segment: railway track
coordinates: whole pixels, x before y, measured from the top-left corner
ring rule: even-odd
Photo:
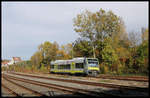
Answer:
[[[46,95],[36,91],[30,88],[28,88],[22,85],[20,85],[14,82],[8,78],[3,76],[3,80],[4,79],[17,86],[24,89],[25,90],[26,90],[37,96],[41,96],[46,97]],[[17,93],[12,90],[16,95],[17,96],[23,96],[24,93],[20,94]],[[9,89],[8,86],[7,88]]]
[[[149,78],[148,77],[140,76],[117,76],[105,75],[101,75],[96,77],[86,76],[87,77],[88,77],[96,79],[102,78],[103,79],[110,79],[121,80],[134,81],[145,82],[149,82]],[[82,77],[82,76],[81,75],[81,77]]]
[[[148,88],[137,87],[127,86],[113,84],[100,83],[94,82],[81,81],[77,80],[61,79],[59,78],[46,77],[40,76],[30,75],[24,74],[14,73],[14,72],[10,74],[13,74],[25,76],[39,78],[51,80],[60,81],[72,83],[82,84],[87,85],[96,86],[110,88],[114,88],[120,90],[134,90],[142,92],[146,92],[150,89]]]
[[[19,81],[30,83],[36,85],[43,86],[49,88],[51,88],[59,90],[66,92],[67,92],[78,95],[85,96],[93,96],[91,97],[95,96],[93,97],[104,96],[119,96],[117,95],[111,94],[107,94],[102,92],[98,93],[100,92],[91,91],[83,89],[76,88],[63,86],[49,83],[45,83],[37,81],[31,80],[20,78],[17,77],[17,78],[13,76],[5,75],[3,73],[3,77],[7,77],[7,78]]]
[[[115,80],[137,81],[137,82],[139,81],[139,82],[149,82],[149,78],[145,76],[112,76],[112,75],[103,75],[103,74],[96,77],[86,76],[87,78],[99,79],[99,78],[102,78],[102,79],[115,79]],[[62,74],[54,74],[54,73],[50,73],[51,75],[55,75],[55,76],[71,76],[66,74],[65,75]],[[83,76],[74,76],[74,77],[83,77]],[[46,73],[46,74],[49,74],[49,73]],[[84,77],[85,77],[85,76]]]
[[[17,97],[21,96],[6,86],[2,83],[1,86],[4,88],[13,95],[15,96],[19,96]]]
[[[97,78],[110,79],[123,80],[131,81],[135,81],[148,82],[149,81],[148,77],[136,76],[112,76],[104,75],[100,75],[102,76],[98,76]]]
[[[118,94],[110,93],[102,92],[104,91],[100,92],[90,91],[89,90],[77,88],[65,86],[48,83],[44,83],[39,81],[30,80],[26,78],[27,79],[20,77],[22,78],[18,77],[12,76],[13,74],[16,75],[21,76],[30,77],[47,80],[51,80],[69,83],[73,83],[81,85],[87,85],[99,87],[112,88],[119,91],[121,93],[123,93],[127,91],[127,90],[130,91],[146,92],[148,92],[149,88],[142,88],[136,87],[124,86],[120,85],[108,84],[103,83],[89,82],[85,81],[73,80],[66,79],[54,78],[48,77],[38,76],[26,74],[14,73],[14,72],[10,74],[12,75],[3,74],[3,78],[4,76],[5,78],[14,80],[19,81],[30,83],[36,85],[42,86],[44,87],[56,89],[61,91],[74,94],[84,96],[114,96],[112,97],[117,96],[121,96]]]

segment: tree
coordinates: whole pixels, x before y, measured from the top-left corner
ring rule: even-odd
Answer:
[[[129,32],[129,35],[130,47],[135,48],[137,46],[140,39],[140,38],[137,32]]]
[[[127,61],[126,66],[126,70],[127,68],[129,73],[134,73],[138,74],[136,73],[148,74],[148,29],[143,29],[142,27],[142,33],[140,37],[139,35],[138,37],[138,33],[132,32],[129,33],[129,37],[130,45],[129,43],[130,49],[129,47],[130,54],[129,59]],[[141,41],[140,43],[140,38],[141,36]]]
[[[73,49],[75,57],[92,57],[92,52],[91,48],[92,48],[89,42],[90,41],[88,41],[81,39],[77,39],[74,43]]]
[[[113,67],[115,67],[111,65],[115,65],[114,64],[118,59],[118,58],[117,54],[116,54],[114,49],[112,47],[110,43],[107,43],[112,40],[109,38],[105,38],[104,41],[104,50],[103,48],[101,52],[102,56],[102,59],[104,63],[105,61],[105,64],[109,67],[111,71],[113,71]],[[117,66],[116,64],[115,66]]]
[[[140,39],[137,32],[130,32],[129,34],[130,48],[129,49],[131,57],[130,60],[131,60],[130,63],[131,64],[130,67],[132,64],[132,69],[136,69],[137,70],[136,60],[137,56],[137,53],[138,43]]]
[[[142,42],[137,49],[137,51],[136,56],[137,54],[136,61],[136,66],[139,72],[143,73],[148,74],[148,65],[149,67],[148,62],[148,56],[149,52],[148,47],[148,32],[149,34],[148,29],[144,29],[146,30],[142,30],[142,36],[141,34]]]
[[[66,54],[64,50],[58,50],[57,53],[57,59],[60,60],[65,60],[70,58],[71,57],[67,54]]]
[[[144,42],[146,43],[143,43],[138,47],[137,52],[136,65],[138,67],[138,71],[144,73],[148,74],[148,65],[149,67],[148,62],[148,42]]]
[[[93,49],[93,57],[95,57],[94,44],[95,31],[94,33],[93,30],[93,24],[92,17],[92,13],[86,10],[85,13],[79,14],[78,14],[76,19],[74,19],[74,26],[77,28],[73,29],[77,32],[81,32],[79,33],[80,35],[81,36],[87,39],[87,41],[88,39]]]
[[[56,54],[58,50],[59,46],[58,46],[57,42],[51,43],[48,41],[44,42],[44,43],[39,45],[38,47],[38,51],[31,57],[32,64],[35,65],[35,64],[39,66],[40,68],[42,64],[46,65],[50,65],[50,63],[52,60],[56,60],[56,55],[58,54]]]
[[[75,19],[74,17],[74,30],[79,33],[79,34],[81,37],[82,38],[88,41],[89,41],[90,44],[92,48],[91,48],[93,51],[93,57],[95,57],[95,52],[99,51],[99,53],[100,53],[99,49],[100,48],[96,49],[97,47],[101,47],[102,50],[104,47],[103,42],[106,37],[110,37],[114,40],[111,41],[116,41],[115,38],[119,38],[120,40],[124,38],[125,33],[125,29],[124,24],[121,18],[116,15],[111,11],[106,12],[105,10],[101,9],[97,12],[93,13],[87,10],[84,12],[80,14],[79,13]],[[101,46],[99,46],[97,44],[98,42]],[[115,43],[117,42],[113,42],[111,43]]]
[[[69,44],[63,45],[61,46],[61,50],[64,51],[64,52],[68,59],[71,59],[73,56],[73,52],[72,54],[73,49],[72,44],[68,43]]]
[[[142,42],[148,41],[149,32],[148,29],[146,29],[142,28]]]
[[[31,61],[32,65],[40,67],[39,66],[41,65],[42,59],[41,60],[42,54],[40,52],[36,52],[36,54],[35,52],[33,56],[31,56]]]

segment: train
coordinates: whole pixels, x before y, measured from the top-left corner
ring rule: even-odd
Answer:
[[[78,58],[74,58],[69,60],[61,60],[51,61],[50,64],[50,73],[63,73],[76,74],[80,74],[92,76],[97,76],[100,72],[98,59],[96,58],[92,58],[80,57],[76,57]]]

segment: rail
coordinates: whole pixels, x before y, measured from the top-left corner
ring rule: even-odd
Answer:
[[[98,96],[118,96],[120,95],[108,94],[102,92],[98,93],[100,92],[91,91],[83,89],[76,88],[72,87],[70,87],[66,86],[68,87],[59,85],[49,83],[45,83],[38,81],[21,78],[18,78],[17,76],[17,78],[13,76],[11,76],[4,74],[6,75],[3,74],[4,77],[8,77],[10,79],[16,80],[29,83],[41,86],[49,88],[51,88],[63,91],[68,92],[79,95],[88,96],[93,96],[91,97],[95,96],[93,97]]]
[[[67,82],[72,83],[84,84],[85,85],[97,86],[111,88],[115,88],[121,90],[133,90],[140,91],[144,92],[149,90],[149,88],[141,87],[126,86],[122,85],[111,84],[105,83],[90,82],[84,81],[75,80],[63,79],[58,78],[46,77],[40,76],[30,75],[24,74],[14,73],[15,72],[11,73],[14,74],[19,75],[32,77],[45,79],[59,81]]]

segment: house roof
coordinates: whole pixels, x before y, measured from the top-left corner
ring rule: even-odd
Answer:
[[[13,60],[16,61],[21,61],[21,58],[19,57],[13,57]]]

